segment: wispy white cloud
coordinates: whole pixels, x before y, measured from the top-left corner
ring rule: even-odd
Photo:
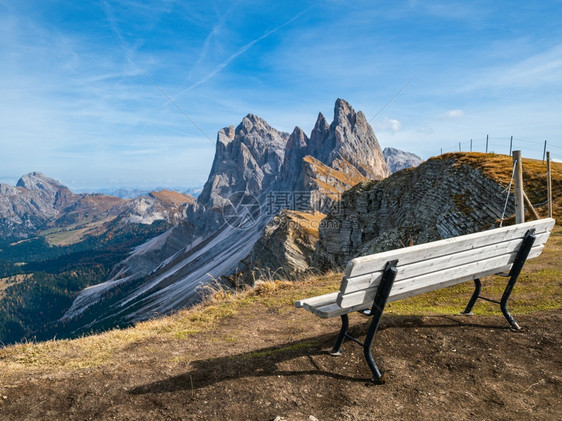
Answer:
[[[224,13],[220,14],[220,10],[216,9],[216,12],[219,16],[218,22],[214,25],[212,29],[205,39],[203,46],[194,64],[192,65],[187,77],[187,80],[191,80],[193,74],[201,63],[206,59],[208,55],[210,50],[215,43],[218,43],[219,39],[224,36],[225,25],[227,18],[231,16],[232,11],[241,3],[237,1],[232,3],[228,9]]]
[[[464,116],[464,111],[460,109],[455,109],[447,111],[440,116],[441,119],[456,119],[460,118]]]
[[[402,126],[401,122],[397,119],[393,119],[385,118],[383,121],[375,125],[376,129],[382,131],[387,132],[396,133],[401,130]]]
[[[263,40],[295,21],[302,15],[313,8],[308,8],[303,10],[287,21],[273,29],[266,32],[262,35],[246,44],[231,55],[212,70],[211,72],[176,95],[176,98],[183,95],[206,82],[222,71],[224,69],[235,59],[247,51],[257,43]]]
[[[562,44],[557,45],[543,50],[527,56],[521,57],[516,61],[511,60],[501,64],[488,67],[483,67],[474,73],[472,81],[455,90],[460,93],[479,91],[487,89],[491,89],[495,91],[502,90],[506,90],[535,88],[539,87],[544,88],[555,86],[562,87]]]

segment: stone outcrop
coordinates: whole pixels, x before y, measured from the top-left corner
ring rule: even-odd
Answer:
[[[399,171],[403,169],[415,167],[419,165],[423,160],[418,156],[412,153],[400,150],[393,148],[388,147],[383,150],[383,154],[385,161],[389,167],[392,173]]]
[[[504,187],[486,176],[480,169],[457,161],[456,156],[445,156],[441,158],[433,158],[415,168],[397,172],[383,181],[363,182],[345,193],[337,209],[326,217],[324,226],[320,228],[316,264],[324,269],[342,267],[353,257],[475,232],[491,228],[501,216],[506,198]],[[513,200],[508,205],[507,214],[513,213]]]
[[[318,229],[326,215],[319,212],[300,212],[283,210],[267,224],[248,257],[242,261],[241,270],[244,282],[252,284],[261,279],[294,279],[310,269],[315,251],[315,245],[318,240]]]

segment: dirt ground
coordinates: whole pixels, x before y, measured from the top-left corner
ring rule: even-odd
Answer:
[[[150,341],[132,344],[121,352],[111,365],[62,373],[54,371],[32,377],[14,376],[5,378],[0,386],[0,420],[79,420],[102,419],[133,420],[203,420],[218,419],[251,420],[365,420],[377,418],[415,420],[514,419],[559,420],[562,416],[562,309],[515,317],[523,328],[520,332],[511,332],[502,316],[384,316],[375,342],[374,356],[387,381],[377,386],[368,381],[370,372],[363,358],[361,348],[351,342],[344,343],[344,355],[335,358],[327,354],[338,330],[339,320],[322,320],[301,309],[281,309],[257,305],[221,321],[212,331],[191,335],[180,341]],[[351,317],[351,334],[361,338],[366,333],[367,317],[358,314]]]

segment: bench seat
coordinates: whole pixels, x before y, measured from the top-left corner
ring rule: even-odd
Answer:
[[[298,308],[303,308],[322,318],[330,318],[337,317],[350,312],[351,311],[362,311],[370,308],[372,303],[366,305],[362,304],[354,306],[350,309],[340,307],[337,303],[338,292],[334,292],[311,298],[297,301],[294,305]]]

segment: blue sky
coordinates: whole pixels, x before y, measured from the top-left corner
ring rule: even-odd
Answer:
[[[544,139],[554,158],[562,159],[562,1],[359,1],[205,1],[17,1],[0,0],[0,182],[15,183],[21,175],[37,169],[75,189],[110,187],[196,186],[205,182],[213,159],[216,131],[231,124],[236,126],[247,112],[257,114],[279,129],[291,132],[297,124],[309,134],[320,110],[331,120],[335,100],[343,97],[370,119],[381,145],[412,151],[424,158],[461,147],[466,150],[472,137],[475,150],[483,150],[487,133],[490,137],[489,151],[508,153],[510,135],[524,156],[541,158]],[[192,122],[175,107],[150,79],[185,112]],[[383,110],[379,111],[408,81],[412,81]]]

